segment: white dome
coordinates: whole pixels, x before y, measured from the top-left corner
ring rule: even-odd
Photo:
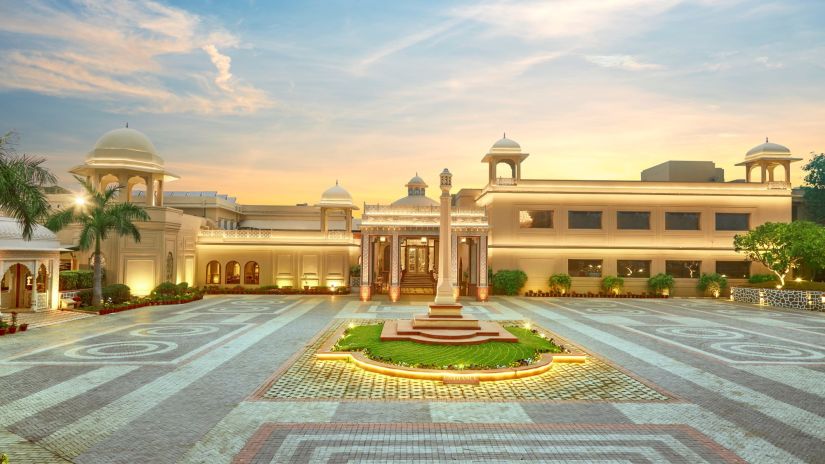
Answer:
[[[403,197],[393,202],[390,206],[413,207],[423,207],[438,206],[439,202],[428,197],[423,195],[408,195],[410,196]]]
[[[746,157],[750,157],[763,154],[770,155],[790,155],[791,153],[790,149],[782,145],[774,143],[768,142],[766,139],[766,142],[754,147],[746,153]]]
[[[416,174],[413,178],[411,178],[405,186],[410,187],[422,187],[426,188],[428,186],[424,180]]]
[[[521,149],[520,145],[514,140],[503,137],[503,138],[494,143],[492,147],[491,146],[491,151],[496,149],[519,150]]]
[[[88,155],[86,159],[87,164],[122,164],[126,165],[135,164],[141,166],[163,167],[164,161],[157,154],[157,150],[146,135],[136,130],[128,128],[120,128],[108,132],[98,139],[93,149]]]
[[[23,230],[18,221],[12,218],[0,216],[0,249],[34,249],[38,250],[49,249],[59,250],[60,246],[58,240],[55,234],[45,227],[41,225],[35,225],[34,228],[31,241],[27,241],[23,239]]]
[[[330,207],[339,207],[356,209],[353,203],[350,193],[336,182],[336,184],[322,193],[320,201],[317,206]]]

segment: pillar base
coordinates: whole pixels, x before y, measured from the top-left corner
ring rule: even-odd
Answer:
[[[401,291],[400,286],[396,285],[392,285],[394,286],[390,286],[389,293],[390,298],[391,302],[397,302],[400,296]]]
[[[360,297],[361,301],[369,301],[371,298],[371,289],[369,285],[361,285],[360,290]]]
[[[477,287],[476,292],[477,301],[484,302],[488,301],[489,297],[489,288],[487,287]]]

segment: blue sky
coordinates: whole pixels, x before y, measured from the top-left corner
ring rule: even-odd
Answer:
[[[433,183],[441,168],[449,166],[459,187],[483,186],[487,176],[480,158],[504,130],[530,153],[522,175],[532,178],[637,179],[640,170],[668,159],[714,160],[725,169],[728,180],[744,176],[734,164],[767,136],[801,156],[825,150],[825,27],[825,1],[665,0],[578,0],[531,2],[137,2],[93,0],[66,2],[0,0],[0,102],[0,130],[20,133],[19,150],[43,156],[68,185],[67,169],[79,163],[101,134],[126,122],[150,136],[171,170],[182,176],[170,189],[217,190],[249,203],[312,202],[338,178],[359,202],[388,202],[404,194],[402,185],[417,171]]]

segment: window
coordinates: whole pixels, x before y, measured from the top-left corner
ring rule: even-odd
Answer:
[[[602,211],[568,211],[568,229],[602,229]]]
[[[700,213],[690,212],[665,212],[665,224],[666,230],[700,230]]]
[[[617,272],[618,276],[627,277],[642,277],[646,278],[650,277],[651,260],[617,260]]]
[[[214,285],[219,285],[221,282],[221,267],[218,261],[211,261],[207,264],[206,273],[206,283]]]
[[[259,285],[259,279],[260,269],[258,263],[253,261],[249,261],[251,262],[247,262],[244,268],[244,284],[251,285]]]
[[[749,230],[750,214],[746,213],[716,213],[715,217],[716,227],[716,231],[745,231]]]
[[[701,261],[678,260],[668,261],[666,263],[666,273],[676,278],[699,278],[701,266]]]
[[[226,266],[226,277],[225,284],[240,284],[241,273],[240,264],[236,261],[230,261]]]
[[[716,261],[716,272],[729,278],[740,278],[745,279],[750,277],[750,262],[746,261]]]
[[[571,276],[578,277],[602,277],[602,260],[569,259],[568,262],[568,272]]]
[[[549,210],[521,210],[519,213],[519,224],[520,228],[533,229],[548,229],[553,228],[553,211]]]
[[[621,230],[650,230],[650,212],[641,212],[621,211],[617,213],[617,228]]]

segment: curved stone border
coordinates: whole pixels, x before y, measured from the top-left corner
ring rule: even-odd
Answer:
[[[385,375],[422,380],[440,381],[446,383],[474,384],[483,381],[494,381],[518,379],[543,374],[551,369],[553,363],[584,363],[587,358],[586,354],[579,352],[557,353],[543,353],[539,361],[531,365],[514,368],[508,368],[484,370],[452,370],[420,369],[395,365],[373,360],[369,358],[361,352],[355,351],[330,351],[347,329],[345,325],[327,339],[316,354],[316,358],[320,360],[333,360],[350,362],[364,370]],[[554,334],[547,333],[557,340],[561,339]]]
[[[731,290],[731,300],[734,301],[774,307],[815,311],[825,311],[825,292],[821,291],[791,290],[784,290],[760,288],[742,287],[733,287]]]

